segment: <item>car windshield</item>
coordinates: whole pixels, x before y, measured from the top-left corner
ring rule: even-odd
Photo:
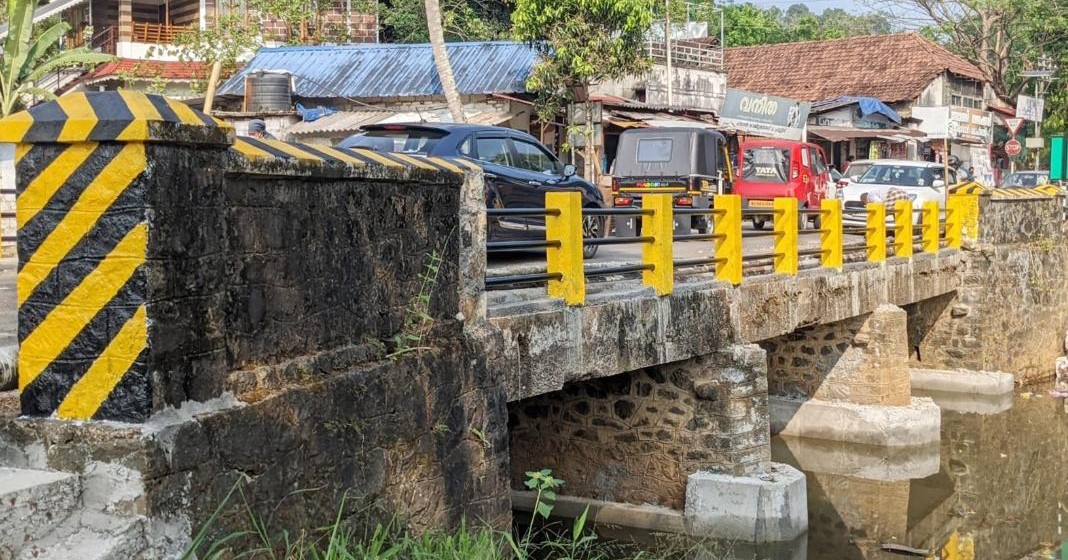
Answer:
[[[1033,173],[1016,173],[1008,176],[1005,180],[1003,186],[1006,187],[1034,187],[1046,183],[1046,177]]]
[[[431,153],[438,140],[447,135],[442,131],[412,128],[401,128],[397,129],[378,129],[366,131],[348,138],[338,145],[344,148],[366,148],[380,151],[423,154]]]
[[[871,163],[861,163],[851,163],[847,168],[845,174],[846,176],[851,178],[856,177],[858,178],[864,175],[871,166]]]
[[[924,167],[912,165],[875,164],[861,176],[857,183],[913,187],[933,186],[935,180],[940,179],[942,170],[934,167]]]
[[[789,149],[770,147],[761,147],[759,148],[745,148],[743,155],[743,165],[742,176],[744,180],[754,182],[767,182],[784,183],[788,182],[791,157]]]

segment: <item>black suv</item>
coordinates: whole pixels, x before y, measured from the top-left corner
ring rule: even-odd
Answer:
[[[557,190],[576,190],[582,193],[583,207],[604,208],[603,196],[595,186],[576,175],[574,166],[561,164],[547,149],[532,136],[512,129],[483,125],[439,123],[371,125],[363,127],[361,132],[347,138],[337,145],[344,148],[360,148],[411,154],[466,158],[479,165],[484,170],[487,208],[543,208],[546,192]],[[501,217],[488,219],[490,241],[544,238],[544,218]],[[584,237],[604,237],[605,218],[588,216],[583,221]],[[595,254],[598,246],[585,246],[584,256],[591,259]]]

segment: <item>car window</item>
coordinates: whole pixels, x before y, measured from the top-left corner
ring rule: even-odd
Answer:
[[[815,148],[808,148],[811,150],[811,154],[813,165],[813,171],[817,174],[824,174],[827,170],[822,157],[819,151]]]
[[[413,153],[426,155],[431,152],[439,140],[448,134],[444,131],[428,130],[402,127],[397,129],[370,130],[351,137],[343,141],[340,146],[346,148],[365,148],[389,152]]]
[[[810,168],[809,149],[803,148],[800,150],[801,154],[801,162],[803,167]]]
[[[459,155],[469,157],[473,157],[473,137],[469,136],[459,145],[458,150]]]
[[[856,182],[863,184],[874,184],[913,187],[933,186],[934,181],[942,177],[942,169],[932,167],[923,167],[908,165],[877,164],[870,167],[867,172]]]
[[[870,164],[864,163],[852,163],[847,167],[846,172],[847,176],[851,177],[860,177],[864,175],[870,167]]]
[[[788,181],[791,158],[790,150],[770,147],[746,148],[743,153],[742,178],[747,181],[760,182],[771,182],[784,183]]]
[[[513,139],[513,144],[516,154],[515,167],[526,170],[549,175],[558,174],[558,163],[544,149],[533,143],[523,140]]]
[[[643,163],[661,163],[670,162],[673,148],[673,139],[669,138],[640,138],[637,142],[637,152],[636,157],[638,162]]]
[[[507,139],[503,137],[478,137],[476,140],[476,152],[478,160],[489,163],[506,166],[514,166],[512,161]]]

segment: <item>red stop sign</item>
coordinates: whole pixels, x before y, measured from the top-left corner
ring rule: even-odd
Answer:
[[[1010,139],[1004,146],[1006,154],[1009,156],[1015,156],[1021,153],[1022,149],[1022,145],[1018,140],[1014,139]]]

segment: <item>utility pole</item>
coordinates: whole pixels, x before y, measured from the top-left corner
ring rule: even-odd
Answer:
[[[1038,58],[1034,69],[1022,72],[1022,77],[1035,79],[1035,98],[1043,102],[1047,87],[1055,74],[1056,69],[1051,58],[1045,55],[1043,55]],[[1042,138],[1041,133],[1041,121],[1044,116],[1040,114],[1035,122],[1035,138]],[[1039,171],[1041,165],[1040,148],[1035,148],[1035,157],[1034,170]]]
[[[665,37],[666,67],[667,71],[667,96],[668,106],[671,107],[674,105],[673,93],[673,65],[672,58],[671,27],[671,0],[665,0],[666,4],[665,27],[664,25]]]

